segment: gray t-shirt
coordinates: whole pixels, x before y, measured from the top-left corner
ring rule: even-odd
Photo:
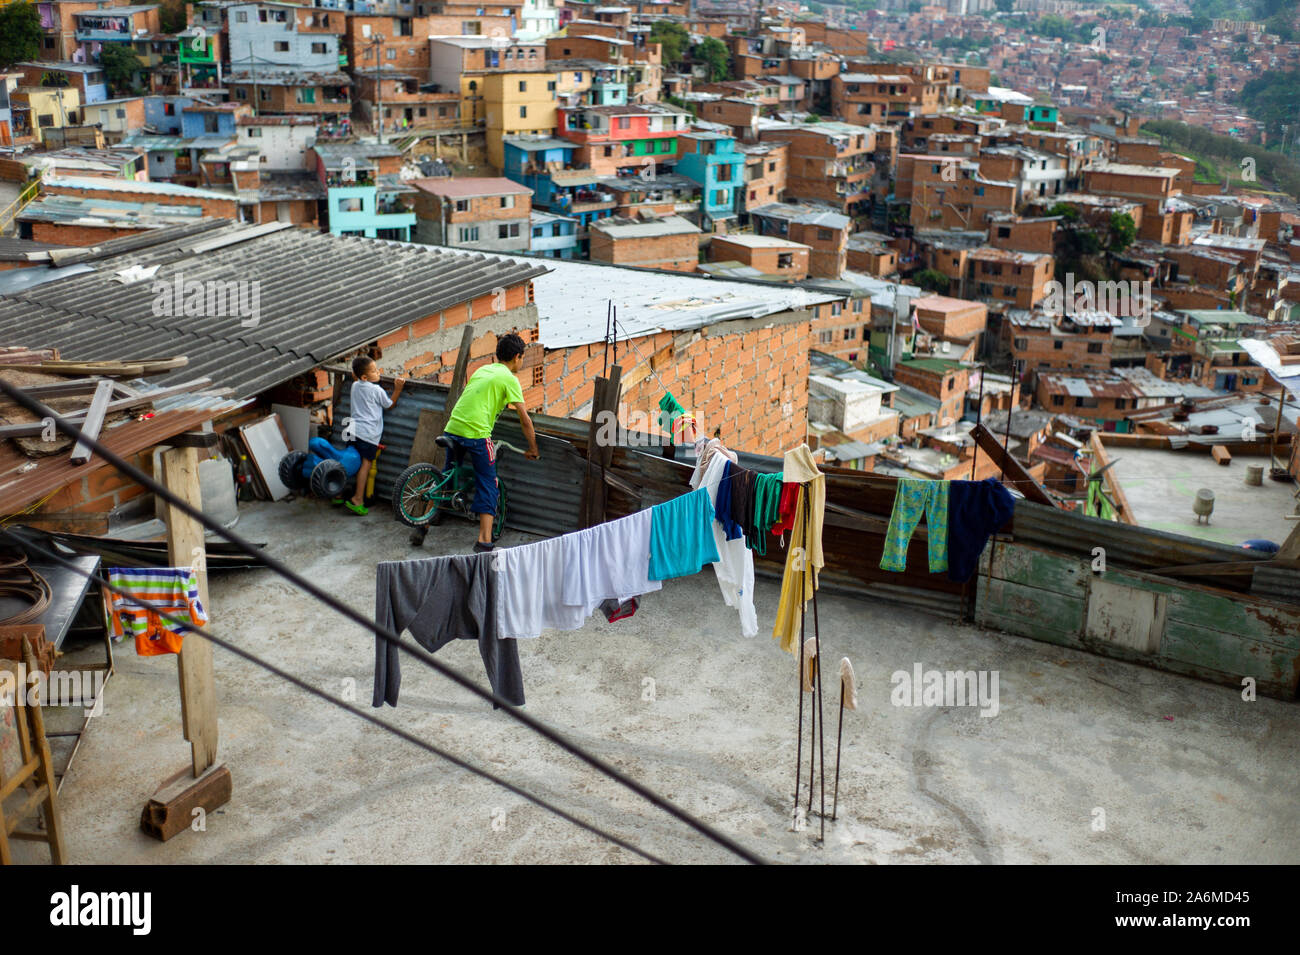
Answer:
[[[354,438],[373,444],[379,444],[383,431],[383,411],[391,407],[393,402],[383,388],[376,383],[360,379],[352,384],[350,415],[352,419]]]

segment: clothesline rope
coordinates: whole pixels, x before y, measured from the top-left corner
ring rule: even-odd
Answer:
[[[543,722],[511,706],[508,702],[457,671],[443,664],[421,648],[403,640],[276,559],[266,554],[236,532],[223,526],[109,449],[99,439],[86,436],[53,411],[0,378],[0,391],[16,404],[42,419],[52,420],[58,430],[87,446],[120,474],[136,481],[162,500],[237,547],[245,554],[292,583],[314,598],[486,701],[504,708],[505,714],[581,760],[604,775],[630,790],[748,862],[761,865],[764,860],[732,839],[572,741]]]
[[[202,637],[301,689],[373,724],[473,774],[489,781],[579,827],[657,864],[667,864],[665,861],[617,836],[574,816],[542,798],[534,795],[485,769],[476,766],[360,708],[335,697],[248,651],[244,650],[196,625],[191,620],[161,609],[152,612],[173,626],[183,626],[188,632]],[[11,530],[0,528],[5,535],[91,581],[99,583],[106,590],[130,602],[133,596],[129,591],[113,584],[103,575],[85,570],[75,563],[50,550],[16,535]]]

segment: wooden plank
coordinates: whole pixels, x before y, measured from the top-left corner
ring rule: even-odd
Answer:
[[[98,383],[92,398],[83,423],[80,428],[81,435],[78,439],[70,456],[71,463],[78,465],[86,463],[92,454],[92,449],[88,441],[97,441],[104,422],[108,407],[114,388],[113,383],[107,379]]]
[[[232,779],[228,767],[222,765],[211,768],[196,779],[188,778],[188,771],[183,771],[163,786],[146,804],[142,812],[140,827],[145,833],[164,842],[190,827],[196,817],[195,810],[201,810],[204,815],[230,802],[232,794]]]
[[[1260,692],[1293,699],[1297,688],[1297,658],[1295,654],[1271,644],[1203,627],[1181,620],[1171,620],[1167,622],[1159,658],[1160,664],[1172,670],[1238,687],[1244,677],[1255,677]]]
[[[193,775],[199,777],[216,762],[218,731],[212,649],[210,641],[191,633],[184,641],[178,662],[184,736],[191,743]],[[211,618],[212,610],[208,596],[203,526],[197,521],[170,504],[166,506],[167,540],[169,565],[177,567],[195,567],[201,602]],[[197,509],[200,505],[198,454],[194,448],[174,448],[161,453],[164,486],[181,500]]]
[[[288,454],[288,445],[280,428],[277,414],[240,427],[239,431],[248,448],[249,457],[268,491],[271,500],[281,500],[291,493],[279,480],[278,467],[281,459]]]
[[[977,423],[969,434],[980,449],[984,451],[1002,471],[1003,475],[1010,478],[1010,482],[1029,500],[1052,507],[1058,507],[1057,503],[1014,457],[1007,452],[992,433],[981,423]]]
[[[145,406],[163,398],[196,390],[211,382],[207,377],[178,385],[145,393],[140,393],[110,400],[106,408],[106,414]],[[40,421],[0,425],[0,439],[19,437],[37,437],[41,435],[43,427]],[[76,424],[85,418],[87,411],[83,409],[58,416],[69,424]],[[232,389],[222,389],[213,394],[225,395]]]
[[[1049,643],[1079,649],[1085,648],[1079,636],[1083,620],[1084,602],[1081,598],[1070,598],[1003,580],[981,580],[977,590],[975,620],[982,626]],[[1056,626],[1058,620],[1067,626]]]

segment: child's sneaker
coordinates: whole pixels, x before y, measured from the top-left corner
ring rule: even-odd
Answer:
[[[368,508],[363,505],[357,505],[349,500],[343,502],[346,507],[355,514],[363,516],[368,514]]]
[[[474,543],[473,551],[476,553],[490,552],[494,550],[494,544],[479,541]]]

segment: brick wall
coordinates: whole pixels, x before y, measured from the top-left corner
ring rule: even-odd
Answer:
[[[472,320],[475,330],[470,353],[470,373],[493,360],[498,337],[516,331],[527,343],[537,340],[537,313],[532,301],[531,281],[507,287],[501,297],[489,294],[429,315],[379,339],[376,344],[380,353],[376,360],[386,374],[400,373],[450,385],[465,323]],[[532,382],[532,367],[540,361],[540,349],[530,348],[525,355],[525,366],[520,375],[526,407],[539,407],[542,400],[541,382]]]
[[[652,419],[666,387],[695,415],[708,435],[718,431],[732,449],[776,455],[804,441],[806,429],[809,321],[792,320],[763,327],[751,322],[729,322],[700,331],[677,334],[664,332],[620,344],[617,362],[623,370],[623,402],[627,415],[624,425]],[[562,416],[572,415],[591,402],[595,380],[606,368],[606,347],[599,343],[545,353],[545,413]]]
[[[233,195],[228,199],[201,198],[190,194],[165,194],[143,191],[136,193],[130,191],[74,187],[57,183],[53,184],[46,182],[42,188],[45,193],[56,195],[68,195],[83,198],[95,198],[122,201],[133,201],[158,205],[168,205],[201,206],[204,216],[231,219],[237,219],[237,201]]]
[[[149,230],[142,228],[114,228],[87,226],[68,223],[33,222],[31,239],[36,241],[68,246],[86,247],[110,240],[138,234]]]
[[[58,491],[43,504],[36,513],[24,519],[24,523],[40,529],[99,535],[108,533],[110,516],[114,510],[144,495],[146,491],[144,487],[121,475],[112,467],[106,465],[82,477]],[[147,474],[152,474],[152,451],[144,451],[127,460]]]
[[[694,272],[698,263],[699,234],[693,233],[626,238],[615,238],[599,228],[593,227],[590,231],[590,257],[591,261],[685,272]]]

